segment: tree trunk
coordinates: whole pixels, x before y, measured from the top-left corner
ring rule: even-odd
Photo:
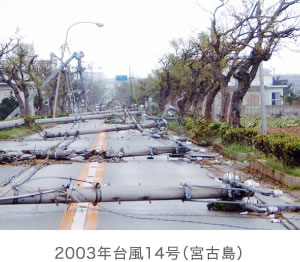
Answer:
[[[194,108],[194,115],[197,116],[201,116],[202,114],[202,107],[205,97],[206,96],[202,94],[202,95],[198,97],[198,99]]]
[[[30,114],[30,104],[28,103],[30,103],[29,99],[30,101],[30,93],[28,89],[29,88],[24,88],[24,98],[25,112],[25,116],[29,116]]]
[[[221,101],[220,120],[222,122],[227,122],[229,105],[230,105],[230,94],[228,86],[229,80],[230,82],[230,77],[228,77],[224,76],[221,70],[222,69],[216,68],[214,74],[218,81],[220,86],[221,92]]]
[[[220,120],[222,122],[227,122],[228,115],[228,111],[230,103],[230,94],[228,86],[223,86],[225,87],[221,88],[221,98],[222,96],[221,103]]]
[[[159,105],[160,111],[163,111],[164,108],[167,103],[167,100],[170,94],[170,89],[166,86],[165,86],[160,89],[159,100]]]
[[[203,103],[205,99],[209,93],[214,87],[212,84],[203,84],[200,88],[200,92],[197,97],[196,104],[194,110],[194,114],[198,116],[200,116],[202,115]]]
[[[14,93],[19,105],[20,111],[20,116],[22,117],[26,116],[24,103],[22,99],[18,89],[17,87],[12,87],[14,86],[10,85],[12,88]]]
[[[183,117],[185,115],[186,109],[187,100],[188,100],[186,96],[185,95],[182,99],[177,102],[177,107],[178,105],[179,112],[178,112],[181,117]]]
[[[240,127],[241,106],[244,97],[250,87],[251,84],[250,77],[249,73],[244,73],[242,77],[241,75],[238,80],[238,86],[236,90],[234,92],[232,96],[232,100],[230,112],[230,116],[229,123],[231,127]]]
[[[220,89],[220,85],[216,85],[212,90],[210,90],[208,94],[206,99],[205,110],[205,119],[210,122],[212,121],[212,106],[216,96]]]
[[[236,90],[234,92],[232,96],[232,101],[231,105],[230,114],[229,125],[232,127],[240,127],[241,107],[243,99],[250,87],[252,82],[254,79],[257,73],[261,60],[258,60],[254,63],[252,63],[252,66],[249,74],[247,71],[247,67],[245,67],[236,74],[235,77],[238,81],[238,86]]]
[[[39,115],[44,113],[43,96],[42,98],[41,88],[36,88],[38,97],[38,105],[37,114]]]

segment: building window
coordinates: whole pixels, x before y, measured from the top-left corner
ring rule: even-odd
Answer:
[[[282,103],[281,100],[282,102],[281,93],[279,92],[272,92],[272,105],[282,105]]]

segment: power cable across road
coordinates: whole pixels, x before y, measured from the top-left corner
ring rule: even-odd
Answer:
[[[111,213],[116,215],[125,217],[133,219],[146,220],[151,220],[169,222],[178,222],[183,223],[198,224],[216,226],[228,227],[232,228],[250,230],[268,230],[267,228],[253,227],[247,227],[243,226],[233,225],[222,223],[212,223],[200,221],[177,219],[160,218],[150,217],[147,213],[148,217],[143,217],[142,218],[140,214],[130,213],[126,213],[114,211],[103,207],[102,207],[97,211],[100,212],[104,212]],[[151,214],[154,216],[157,214]],[[177,215],[180,216],[182,215]]]

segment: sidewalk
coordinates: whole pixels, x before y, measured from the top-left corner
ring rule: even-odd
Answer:
[[[213,172],[216,177],[222,176],[225,172],[234,172],[238,175],[242,177],[243,179],[252,177],[256,181],[260,183],[262,187],[278,189],[280,188],[280,185],[278,184],[272,179],[265,176],[260,177],[256,176],[253,176],[253,173],[249,172],[243,163],[239,163],[234,160],[226,160],[223,157],[220,164],[214,166],[215,172]],[[286,192],[283,188],[284,194],[281,198],[274,198],[259,196],[271,205],[276,203],[287,204],[295,203],[300,205],[300,190],[296,190],[288,192]],[[287,226],[292,229],[294,227],[295,229],[300,230],[300,213],[294,212],[282,212],[282,220],[286,220],[288,223],[285,224],[291,224]],[[214,152],[219,151],[214,148]]]

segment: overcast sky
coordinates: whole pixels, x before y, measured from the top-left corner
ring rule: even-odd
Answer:
[[[128,74],[130,66],[133,75],[140,77],[145,77],[155,68],[160,57],[171,50],[169,42],[173,39],[181,38],[185,39],[197,32],[208,28],[210,21],[210,14],[206,12],[197,4],[197,0],[0,0],[1,8],[0,22],[1,26],[0,35],[0,42],[13,35],[18,27],[26,42],[33,43],[36,51],[41,58],[47,59],[52,51],[58,55],[65,38],[67,28],[74,23],[82,21],[93,21],[103,23],[105,27],[99,28],[92,24],[80,24],[73,27],[69,32],[68,41],[70,52],[81,51],[85,53],[85,64],[93,63],[94,71],[103,71],[107,77],[113,77],[118,74]],[[293,53],[285,49],[275,56],[264,66],[272,69],[277,73],[300,73],[300,53]],[[198,0],[200,4],[211,11],[218,0]],[[66,56],[71,55],[67,51]]]

